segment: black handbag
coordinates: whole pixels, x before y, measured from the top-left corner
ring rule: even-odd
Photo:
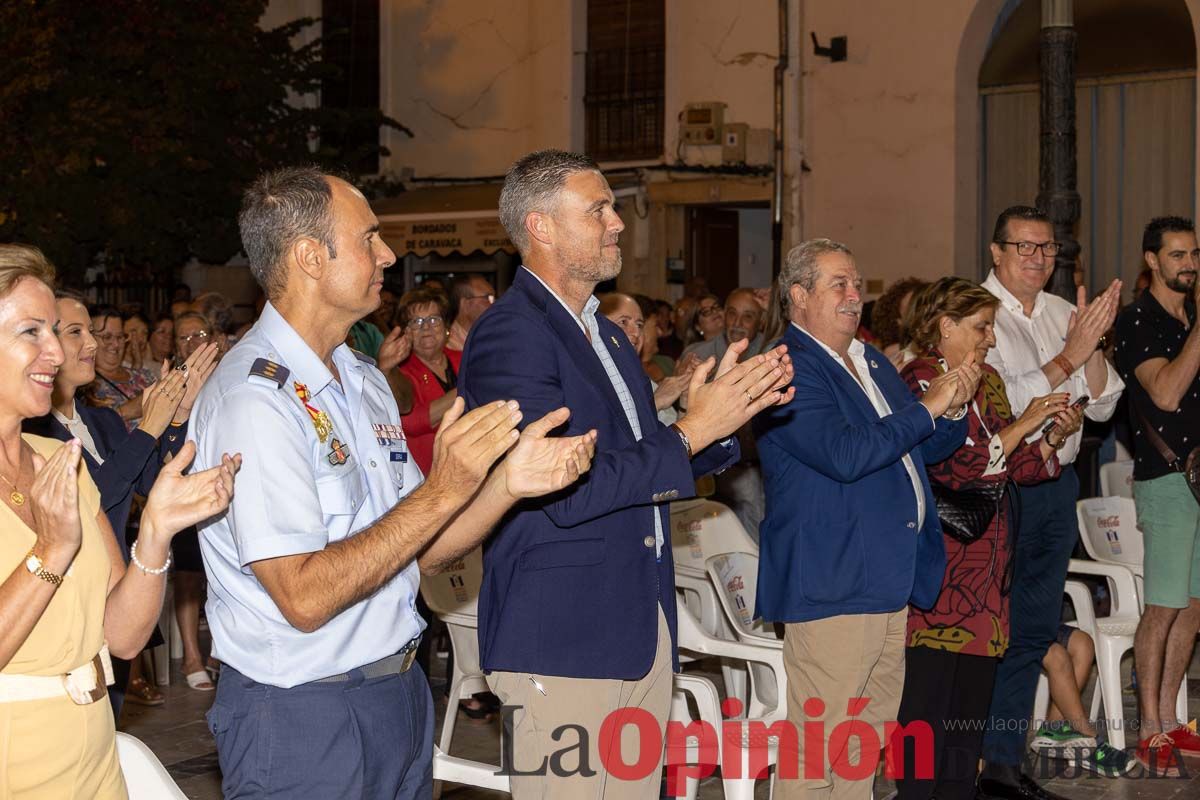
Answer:
[[[965,545],[977,541],[990,527],[1003,501],[1008,481],[1001,480],[968,489],[953,489],[931,482],[931,488],[940,522],[944,533]]]

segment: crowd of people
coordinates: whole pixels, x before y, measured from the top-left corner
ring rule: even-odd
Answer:
[[[885,723],[927,723],[933,731],[933,775],[921,775],[911,743],[898,739],[899,798],[1054,798],[1021,768],[1039,673],[1048,672],[1053,704],[1031,746],[1113,778],[1142,765],[1159,773],[1178,769],[1180,754],[1200,754],[1200,739],[1174,712],[1200,622],[1200,514],[1185,467],[1200,408],[1200,338],[1194,333],[1200,252],[1190,220],[1158,217],[1146,225],[1140,292],[1122,311],[1120,281],[1069,301],[1045,291],[1060,248],[1047,215],[1032,206],[1007,208],[995,222],[988,279],[898,280],[869,308],[850,246],[814,238],[790,250],[772,287],[740,287],[721,299],[695,284],[675,303],[595,289],[621,272],[620,221],[607,180],[588,157],[549,149],[523,156],[506,175],[499,212],[523,264],[503,296],[479,273],[392,292],[383,279],[394,258],[365,197],[349,183],[306,166],[266,173],[246,190],[239,219],[244,249],[263,296],[249,320],[219,294],[180,292],[162,313],[94,306],[55,285],[52,267],[34,246],[0,244],[0,367],[0,462],[7,575],[0,587],[0,787],[12,797],[125,795],[112,736],[121,701],[163,702],[137,656],[150,640],[172,566],[185,679],[194,691],[217,691],[207,720],[217,745],[225,796],[428,797],[433,740],[428,625],[419,582],[483,545],[483,585],[478,601],[480,660],[490,688],[454,708],[479,719],[509,706],[514,797],[658,797],[660,768],[631,781],[585,766],[638,760],[636,735],[600,736],[604,720],[617,709],[639,709],[665,729],[678,662],[670,502],[694,496],[706,476],[759,548],[756,615],[781,627],[791,724],[821,719],[823,764],[778,784],[779,797],[868,797],[871,776],[851,778],[834,766],[865,755],[829,734],[852,717],[885,735]],[[1135,498],[1145,541],[1145,609],[1137,634],[1138,746],[1130,753],[1112,747],[1079,701],[1092,667],[1092,641],[1060,618],[1080,489],[1075,469],[1084,421],[1112,418],[1124,393],[1133,430]],[[583,731],[573,769],[544,769],[566,725]],[[202,604],[213,641],[206,659],[198,636]]]

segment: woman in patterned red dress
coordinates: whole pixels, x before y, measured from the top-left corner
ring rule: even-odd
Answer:
[[[934,730],[933,779],[916,780],[911,757],[905,759],[904,777],[897,781],[900,800],[974,798],[976,772],[997,662],[1008,646],[1007,580],[1011,547],[1010,508],[1005,498],[984,535],[968,545],[945,535],[947,563],[941,593],[931,610],[910,609],[907,634],[906,677],[899,715],[901,725],[924,720]],[[1001,377],[985,364],[979,390],[968,408],[968,434],[964,445],[948,460],[928,467],[930,482],[955,490],[967,490],[1010,479],[1022,484],[1036,483],[1058,474],[1056,450],[1080,424],[1081,410],[1069,410],[1065,392],[1035,399],[1021,417],[1014,420]],[[958,366],[972,354],[979,365],[995,342],[993,327],[998,299],[975,283],[949,276],[921,290],[911,301],[907,322],[915,350],[923,355],[905,366],[900,374],[919,397],[936,375]],[[1048,434],[1029,442],[1052,417],[1058,421]]]

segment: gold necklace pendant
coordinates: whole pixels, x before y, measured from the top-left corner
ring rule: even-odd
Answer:
[[[20,506],[24,505],[26,498],[24,494],[20,491],[18,486],[4,475],[0,474],[0,478],[12,488],[12,492],[10,494],[10,501],[15,506]]]

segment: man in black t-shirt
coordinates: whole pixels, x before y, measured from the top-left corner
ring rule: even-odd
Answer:
[[[1176,463],[1167,463],[1162,442],[1182,460],[1200,441],[1200,336],[1196,326],[1196,299],[1199,292],[1200,251],[1192,221],[1178,217],[1159,217],[1148,223],[1143,238],[1144,259],[1151,271],[1151,285],[1117,319],[1115,363],[1127,387],[1135,453],[1134,488],[1138,521],[1144,537],[1145,610],[1136,632],[1135,652],[1141,720],[1137,758],[1157,773],[1172,769],[1174,748],[1189,754],[1200,753],[1200,738],[1176,718],[1175,700],[1190,660],[1200,620],[1200,509]]]

